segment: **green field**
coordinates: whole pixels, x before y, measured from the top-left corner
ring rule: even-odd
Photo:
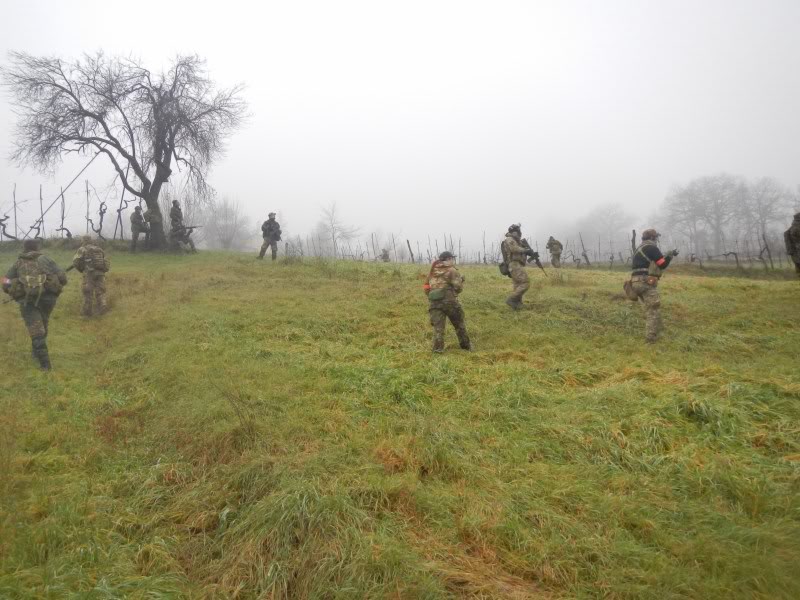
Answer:
[[[665,336],[656,347],[644,346],[642,307],[618,298],[623,273],[568,270],[559,281],[533,271],[527,309],[514,314],[503,304],[510,285],[493,267],[467,267],[463,303],[476,352],[460,352],[451,328],[445,355],[431,356],[426,304],[419,279],[427,266],[319,262],[273,263],[239,255],[112,255],[111,313],[97,320],[81,320],[78,278],[73,277],[53,314],[49,342],[54,371],[47,375],[35,370],[26,333],[13,303],[0,307],[2,382],[0,402],[0,598],[698,598],[800,598],[800,409],[798,281],[709,276],[675,270],[661,281]],[[55,258],[66,265],[69,254],[57,251]],[[15,255],[3,253],[3,270]]]

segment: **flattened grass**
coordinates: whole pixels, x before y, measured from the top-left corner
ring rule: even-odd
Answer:
[[[504,304],[508,283],[492,268],[466,267],[465,311],[476,352],[460,352],[450,330],[446,354],[431,357],[429,325],[419,279],[425,267],[321,262],[258,262],[249,257],[208,253],[189,257],[115,255],[109,282],[113,312],[99,320],[78,319],[78,287],[73,280],[56,308],[50,338],[55,372],[45,376],[33,370],[21,321],[9,305],[0,314],[5,381],[0,402],[0,597],[260,598],[573,598],[800,598],[798,503],[800,459],[797,282],[669,274],[662,284],[666,337],[653,349],[642,344],[643,317],[638,306],[618,299],[621,273],[565,271],[562,279],[544,280],[534,269],[528,309],[512,314]]]

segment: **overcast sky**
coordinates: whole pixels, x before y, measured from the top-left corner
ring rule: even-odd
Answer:
[[[724,171],[749,177],[772,175],[795,190],[800,180],[800,0],[460,1],[291,1],[271,2],[140,0],[131,3],[100,1],[2,0],[0,30],[3,64],[10,49],[69,58],[97,50],[139,57],[154,71],[178,53],[196,53],[207,59],[211,76],[224,87],[243,82],[252,118],[229,142],[227,154],[214,168],[209,179],[220,194],[239,200],[255,220],[277,210],[293,234],[312,230],[322,206],[336,200],[345,219],[367,232],[376,228],[415,238],[449,231],[466,239],[499,238],[513,221],[540,236],[604,203],[619,202],[646,221],[673,184]],[[68,163],[52,178],[9,163],[14,117],[6,92],[0,100],[0,209],[7,212],[14,182],[20,199],[37,197],[40,181],[47,201],[80,170],[81,163]],[[89,177],[98,189],[109,185],[114,173],[103,163]],[[70,195],[70,217],[81,222],[82,189]]]

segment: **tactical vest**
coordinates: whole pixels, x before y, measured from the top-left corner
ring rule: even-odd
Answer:
[[[648,246],[652,246],[657,248],[657,244],[650,240],[646,240],[636,249],[635,255],[638,255],[644,258],[649,264],[647,271],[648,276],[661,277],[663,270],[653,261],[648,257],[644,251],[644,248]]]
[[[87,270],[102,272],[107,272],[110,267],[110,262],[105,257],[104,251],[100,247],[93,245],[89,245],[84,248],[83,259],[84,265]]]

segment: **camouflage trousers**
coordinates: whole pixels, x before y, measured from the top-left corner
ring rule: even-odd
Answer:
[[[507,303],[519,306],[525,293],[529,290],[530,286],[529,278],[525,268],[520,262],[511,261],[508,266],[513,284],[512,294],[507,298]]]
[[[459,303],[430,301],[429,306],[430,321],[433,328],[433,352],[440,352],[444,350],[444,337],[446,322],[449,319],[455,329],[461,349],[471,349],[470,340],[466,328],[464,311]]]
[[[800,258],[798,258],[790,257],[793,259],[796,272],[799,278],[800,276]]]
[[[31,340],[33,358],[38,360],[42,369],[50,369],[49,354],[46,339],[49,326],[49,319],[58,297],[51,294],[43,294],[37,304],[20,303],[20,312]]]
[[[131,252],[135,252],[137,248],[138,240],[140,235],[145,235],[145,246],[149,248],[149,235],[150,237],[149,231],[141,231],[136,230],[132,231]]]
[[[631,280],[631,287],[633,291],[643,303],[645,308],[646,324],[646,341],[651,342],[655,342],[660,334],[661,328],[660,301],[660,296],[656,285],[647,284],[647,276],[634,276]]]
[[[82,288],[83,302],[81,313],[82,316],[89,316],[103,314],[107,309],[107,304],[105,278],[105,273],[97,271],[88,271],[83,274]]]
[[[260,251],[259,258],[263,258],[268,248],[271,248],[271,254],[272,260],[276,260],[278,248],[278,244],[277,240],[273,240],[265,237]]]
[[[560,268],[561,264],[560,259],[561,253],[552,253],[551,256],[551,265],[555,268]]]

